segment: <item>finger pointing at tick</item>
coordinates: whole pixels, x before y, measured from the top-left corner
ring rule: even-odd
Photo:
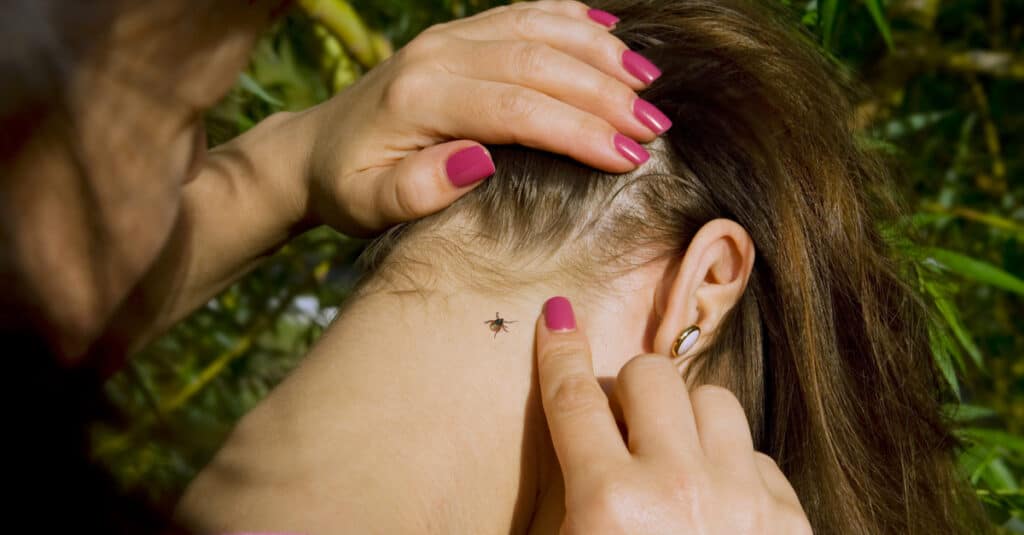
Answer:
[[[738,401],[726,388],[705,385],[690,392],[669,357],[649,353],[632,358],[619,372],[615,388],[628,432],[628,445],[623,441],[607,398],[595,377],[589,342],[568,298],[556,297],[547,300],[537,324],[536,349],[538,376],[542,405],[565,485],[565,516],[560,531],[561,535],[695,533],[718,534],[754,533],[811,534],[809,522],[789,481],[771,458],[754,450],[746,417]]]

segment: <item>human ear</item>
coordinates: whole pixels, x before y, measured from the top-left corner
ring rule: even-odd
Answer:
[[[682,258],[676,262],[671,262],[655,294],[655,310],[659,319],[653,346],[655,352],[669,356],[682,331],[694,324],[701,329],[701,336],[686,353],[695,354],[712,339],[726,313],[737,304],[746,287],[755,260],[755,248],[749,235],[743,227],[729,219],[714,219],[700,228],[688,246]]]

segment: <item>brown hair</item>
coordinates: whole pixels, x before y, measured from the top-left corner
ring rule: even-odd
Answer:
[[[978,531],[986,526],[976,500],[956,473],[954,451],[957,445],[940,410],[945,387],[930,350],[926,306],[902,280],[903,268],[892,256],[876,225],[897,215],[886,167],[857,141],[847,87],[812,42],[766,8],[738,0],[608,0],[598,4],[623,19],[613,33],[661,67],[665,74],[641,95],[670,116],[676,126],[651,147],[653,161],[635,173],[609,176],[553,155],[522,148],[492,147],[498,174],[444,212],[390,232],[369,248],[368,260],[376,276],[406,270],[410,262],[437,258],[437,252],[474,266],[472,282],[492,283],[486,274],[530,273],[531,258],[554,259],[563,272],[580,279],[600,279],[613,270],[649,260],[681,255],[697,230],[713,218],[728,218],[744,226],[756,244],[757,258],[746,292],[692,370],[696,382],[719,384],[734,391],[746,409],[757,448],[773,456],[794,486],[815,530],[824,533],[938,533]],[[438,225],[459,226],[464,230],[439,239]]]

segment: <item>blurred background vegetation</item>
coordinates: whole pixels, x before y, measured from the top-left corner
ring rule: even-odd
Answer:
[[[901,174],[898,186],[913,215],[886,231],[900,250],[914,260],[916,283],[935,305],[933,349],[961,403],[948,406],[965,444],[961,465],[996,524],[1007,532],[1024,533],[1024,495],[1020,489],[1024,465],[1024,106],[1024,0],[760,0],[785,3],[795,25],[814,35],[823,48],[863,87],[856,118],[867,142],[890,155]],[[124,411],[124,419],[94,424],[94,453],[128,489],[145,491],[158,505],[168,508],[229,432],[233,424],[292,369],[330,321],[359,274],[353,264],[365,243],[320,228],[301,237],[131,360],[130,365],[106,384],[110,399]],[[229,95],[206,117],[211,145],[226,141],[275,111],[305,109],[344,89],[427,26],[493,7],[498,0],[300,0],[258,43],[249,66]]]

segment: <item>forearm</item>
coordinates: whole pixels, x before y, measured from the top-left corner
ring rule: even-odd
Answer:
[[[305,208],[307,188],[303,187],[305,150],[283,150],[280,140],[287,140],[289,148],[297,146],[306,135],[298,114],[282,114],[270,117],[243,135],[210,151],[193,181],[183,188],[179,217],[165,247],[151,269],[122,304],[97,347],[98,351],[116,354],[133,352],[183,318],[252,269],[263,259],[289,240],[310,227]]]

